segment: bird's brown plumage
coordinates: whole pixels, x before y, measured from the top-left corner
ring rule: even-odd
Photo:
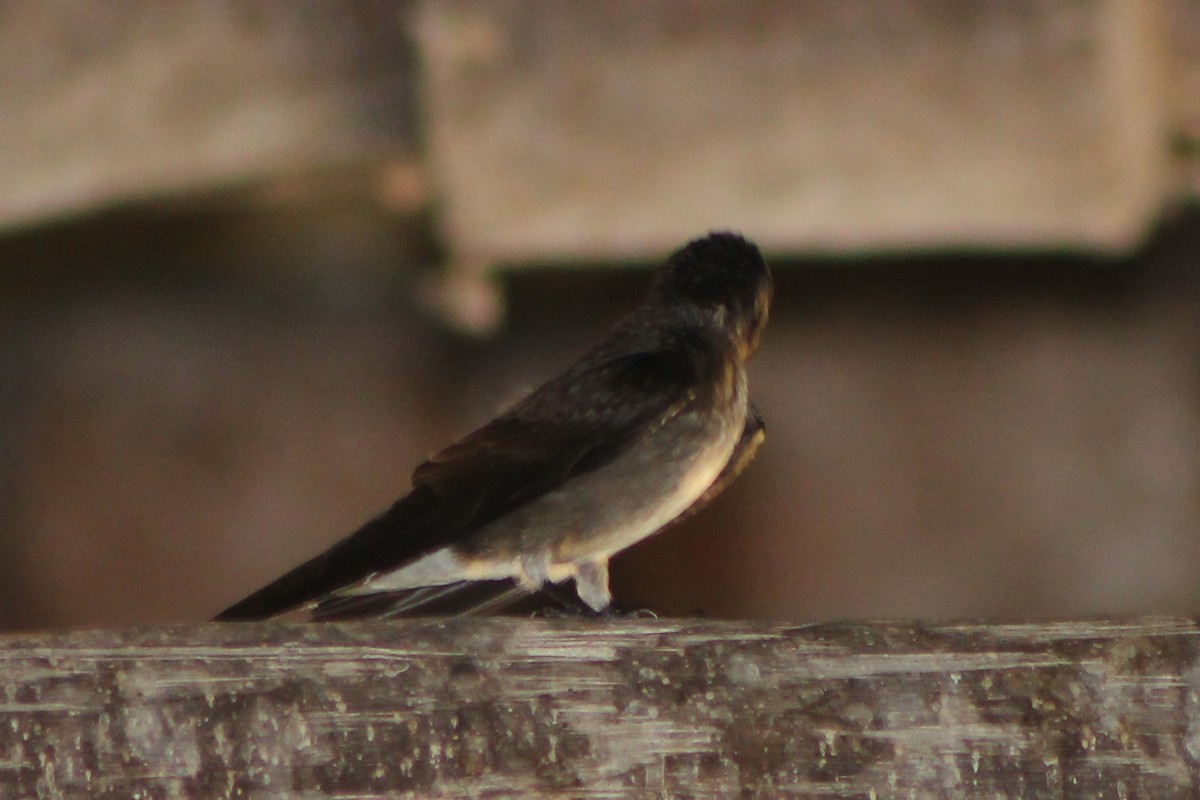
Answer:
[[[413,471],[411,492],[353,534],[222,613],[220,620],[262,618],[305,607],[315,616],[375,616],[450,608],[478,610],[537,588],[534,583],[564,575],[576,577],[581,596],[593,605],[607,601],[607,547],[646,537],[670,522],[652,506],[678,489],[674,516],[691,513],[711,500],[749,462],[762,438],[762,423],[745,398],[745,362],[757,348],[771,296],[771,277],[755,246],[735,234],[712,234],[676,252],[644,303],[566,371],[538,388],[504,414],[434,455]],[[438,579],[437,585],[408,585],[426,573],[411,566],[420,562],[450,574],[462,564],[461,580]],[[709,468],[695,460],[718,444],[720,461]],[[679,482],[703,469],[704,485],[695,490]],[[478,595],[481,599],[456,606],[457,599]]]

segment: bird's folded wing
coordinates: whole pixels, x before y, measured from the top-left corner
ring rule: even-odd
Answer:
[[[412,492],[350,536],[220,614],[218,620],[255,619],[314,605],[337,592],[444,546],[462,542],[489,523],[576,476],[606,464],[634,439],[647,434],[696,400],[696,387],[715,367],[705,342],[684,342],[684,346],[620,355],[589,363],[585,360],[563,375],[539,388],[507,413],[430,458],[414,471]]]

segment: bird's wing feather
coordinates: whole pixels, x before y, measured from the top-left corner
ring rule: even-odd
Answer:
[[[690,332],[679,332],[668,346],[607,356],[595,353],[522,400],[508,412],[433,456],[414,471],[412,492],[350,536],[220,614],[218,620],[264,618],[311,603],[438,548],[465,540],[485,525],[576,476],[606,464],[633,440],[694,402],[697,385],[704,386],[719,357],[709,342]]]

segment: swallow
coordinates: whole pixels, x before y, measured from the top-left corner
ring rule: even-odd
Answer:
[[[414,469],[409,493],[354,533],[221,613],[216,620],[247,620],[299,613],[312,619],[485,612],[572,580],[578,600],[597,613],[610,608],[608,563],[615,554],[704,507],[744,469],[764,439],[764,424],[748,398],[746,364],[758,348],[773,292],[772,276],[756,245],[735,233],[717,232],[691,242],[671,256],[643,304],[618,323],[606,337],[559,375],[537,388],[497,418],[437,453]]]

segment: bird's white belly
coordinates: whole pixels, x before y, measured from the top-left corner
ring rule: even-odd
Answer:
[[[657,501],[629,514],[605,531],[597,531],[583,538],[563,553],[571,561],[583,559],[590,560],[606,559],[643,539],[666,525],[690,507],[712,484],[727,462],[740,435],[740,427],[727,426],[720,437],[715,438],[708,446],[697,454],[689,467],[674,479],[674,485],[658,497]],[[645,475],[645,481],[661,480],[661,476]],[[619,458],[613,466],[617,469],[623,468]]]

